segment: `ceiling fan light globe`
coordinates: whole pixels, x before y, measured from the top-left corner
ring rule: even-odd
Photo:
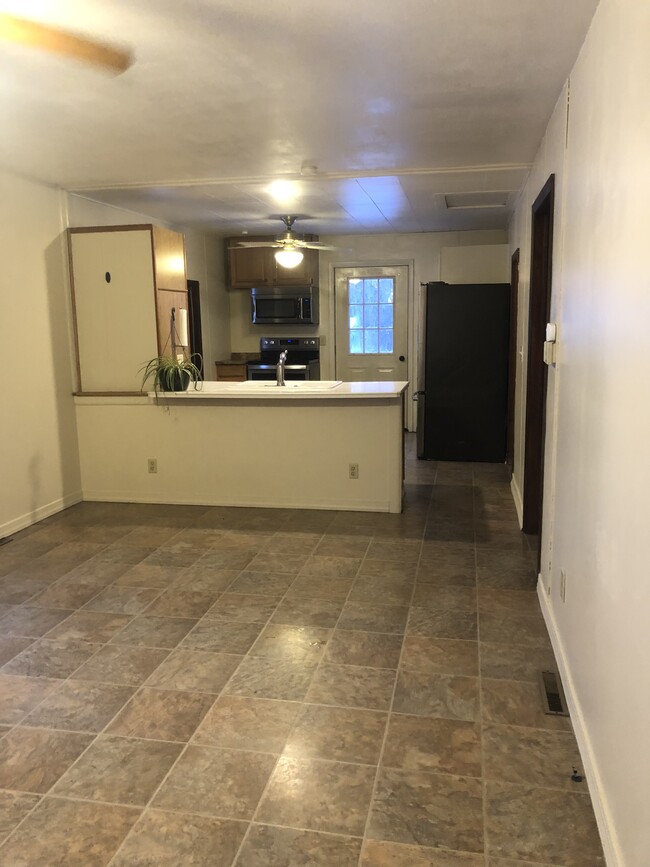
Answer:
[[[287,268],[295,268],[303,261],[304,255],[300,250],[294,249],[284,249],[282,250],[277,250],[274,255],[277,263],[282,267]]]

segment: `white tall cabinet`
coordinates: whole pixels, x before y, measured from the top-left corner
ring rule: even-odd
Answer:
[[[170,354],[169,323],[171,308],[187,309],[184,244],[183,236],[159,227],[146,225],[69,229],[69,252],[77,353],[78,393],[139,393],[141,389],[141,369],[148,360],[160,354]]]

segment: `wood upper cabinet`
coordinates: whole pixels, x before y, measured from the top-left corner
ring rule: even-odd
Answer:
[[[141,367],[157,354],[171,354],[170,323],[171,307],[187,309],[187,298],[183,236],[151,225],[73,228],[68,230],[71,286],[77,354],[78,390],[83,393],[139,392],[141,387]]]
[[[317,250],[304,250],[304,259],[296,268],[288,269],[278,265],[274,257],[275,249],[266,247],[262,248],[236,247],[237,242],[241,241],[242,237],[226,239],[228,269],[228,286],[233,289],[248,289],[266,286],[299,286],[318,285],[319,279],[318,269],[319,265]],[[274,241],[273,236],[246,236],[246,241]]]

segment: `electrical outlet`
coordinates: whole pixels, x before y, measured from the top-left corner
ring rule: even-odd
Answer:
[[[148,473],[153,474],[157,473],[157,459],[153,458],[149,458],[147,462],[148,468]]]
[[[560,596],[562,603],[566,602],[566,573],[563,569],[560,572]]]
[[[359,464],[355,463],[349,463],[349,479],[359,479]]]

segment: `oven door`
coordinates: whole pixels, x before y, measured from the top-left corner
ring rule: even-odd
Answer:
[[[269,381],[276,381],[276,364],[248,364],[248,380]],[[285,381],[304,381],[310,378],[309,365],[293,364],[285,366]]]

